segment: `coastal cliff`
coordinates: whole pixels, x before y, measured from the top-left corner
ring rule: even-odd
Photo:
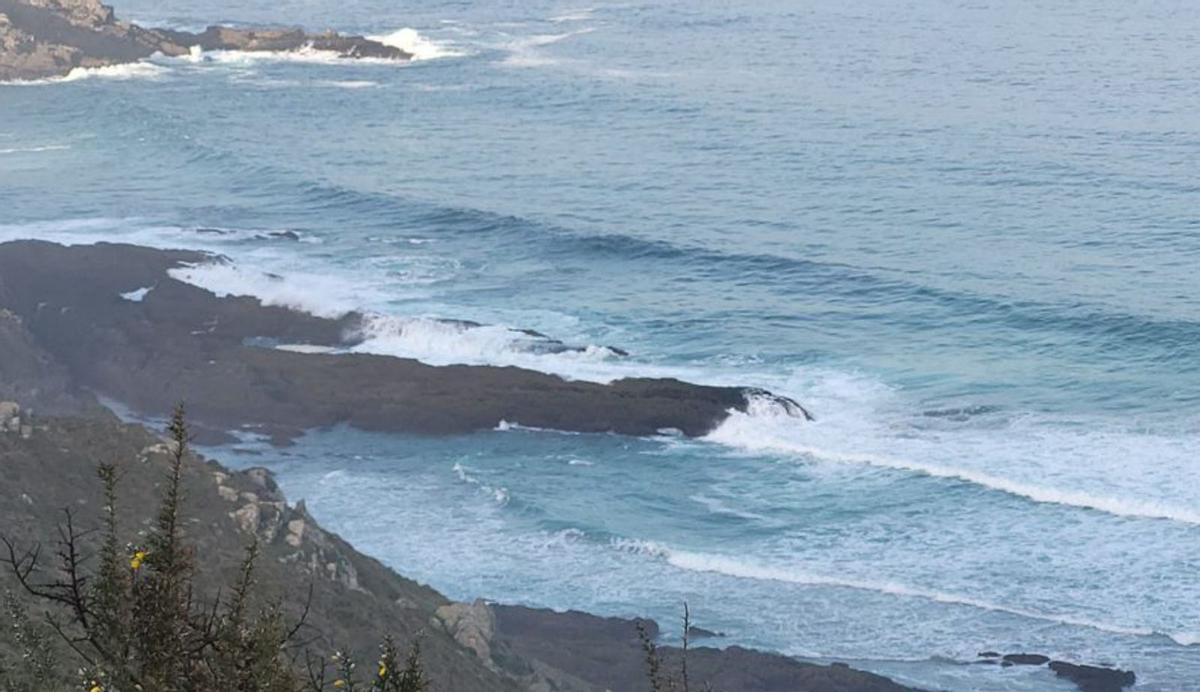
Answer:
[[[306,647],[326,658],[336,649],[352,652],[361,660],[373,660],[379,641],[388,634],[403,642],[422,639],[422,662],[436,689],[460,692],[596,692],[644,689],[644,657],[634,620],[489,605],[485,602],[454,603],[433,589],[400,576],[320,526],[301,503],[290,504],[265,468],[234,471],[198,456],[187,455],[182,473],[184,536],[203,563],[197,575],[200,599],[210,599],[237,574],[246,543],[256,542],[261,551],[257,577],[265,599],[278,600],[293,618],[308,608],[303,635]],[[157,501],[170,463],[170,445],[139,425],[123,424],[110,415],[105,418],[38,418],[29,436],[0,432],[0,533],[24,546],[53,544],[64,507],[70,507],[84,530],[99,521],[104,500],[95,467],[98,459],[115,463],[119,476],[120,525],[139,532]],[[713,679],[723,692],[903,692],[910,689],[882,677],[837,665],[816,665],[777,655],[732,647],[728,649],[699,648],[692,651],[695,679]],[[20,650],[11,627],[0,627],[0,666]],[[11,574],[0,571],[0,591],[13,586]],[[664,646],[663,658],[669,665],[678,655],[678,650]],[[652,636],[659,630],[652,621],[640,621]]]
[[[348,58],[410,59],[411,55],[400,49],[362,36],[344,35],[334,32],[310,33],[298,28],[239,28],[213,25],[199,33],[142,27],[116,18],[113,8],[96,0],[0,0],[0,81],[35,80],[66,76],[75,68],[93,68],[132,62],[158,54],[169,56],[187,55],[194,47],[204,50],[270,51],[279,52],[306,49],[329,52]]]

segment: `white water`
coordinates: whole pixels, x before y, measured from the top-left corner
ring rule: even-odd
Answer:
[[[465,52],[456,48],[447,42],[434,41],[424,36],[414,29],[406,27],[387,34],[368,37],[381,43],[398,48],[412,55],[412,61],[422,61],[465,56]]]
[[[1200,446],[1200,433],[1161,435],[1132,429],[1113,419],[1095,418],[1080,421],[1040,420],[1029,416],[996,422],[994,426],[949,431],[914,426],[916,411],[892,411],[896,395],[882,386],[834,372],[818,381],[812,390],[790,392],[819,413],[817,422],[806,422],[784,414],[770,403],[753,402],[746,413],[735,411],[705,440],[749,452],[781,453],[810,463],[863,465],[965,483],[1026,500],[1097,511],[1120,517],[1161,520],[1200,525],[1200,478],[1193,461]],[[1172,475],[1182,481],[1164,493],[1164,482]]]

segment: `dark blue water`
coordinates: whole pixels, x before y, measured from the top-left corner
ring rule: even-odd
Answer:
[[[103,239],[210,248],[234,257],[237,267],[189,273],[201,285],[325,313],[363,307],[379,314],[365,349],[441,362],[506,363],[600,381],[636,373],[762,386],[801,399],[819,418],[808,426],[755,409],[701,441],[562,435],[519,428],[435,441],[328,430],[285,454],[217,454],[230,463],[270,463],[291,495],[363,549],[453,595],[671,618],[687,598],[704,625],[756,646],[849,661],[931,689],[1068,689],[1040,671],[957,665],[983,650],[1027,650],[1135,668],[1144,690],[1189,690],[1200,667],[1200,564],[1192,547],[1200,536],[1200,119],[1200,7],[1157,0],[1134,3],[908,3],[856,8],[830,2],[559,4],[434,2],[411,8],[370,0],[347,3],[153,3],[136,0],[117,11],[152,25],[287,21],[386,36],[427,58],[406,66],[213,54],[74,75],[68,82],[0,87],[0,238]],[[577,354],[536,354],[512,328],[530,328],[591,349]],[[448,328],[434,317],[479,320],[485,329]],[[268,235],[280,229],[300,233],[300,243]]]

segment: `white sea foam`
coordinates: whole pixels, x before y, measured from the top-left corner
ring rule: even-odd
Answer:
[[[219,296],[256,296],[263,304],[290,308],[325,317],[337,318],[353,310],[359,305],[357,294],[339,280],[322,275],[293,272],[283,275],[247,270],[229,263],[206,263],[198,265],[171,269],[168,273],[175,279],[201,287]]]
[[[312,83],[314,86],[347,89],[363,89],[376,88],[381,86],[378,82],[367,80],[317,80]]]
[[[208,63],[239,66],[247,66],[263,63],[345,64],[351,62],[335,51],[319,50],[309,47],[305,47],[292,51],[253,51],[231,50],[215,50],[189,54],[187,61],[197,63]]]
[[[367,319],[359,336],[363,340],[352,348],[352,352],[369,353],[415,359],[434,365],[468,364],[473,365],[514,365],[581,379],[609,381],[630,373],[619,362],[614,351],[602,346],[589,345],[581,348],[556,351],[550,341],[503,325],[475,325],[426,317],[410,317],[375,315]]]
[[[143,61],[118,65],[90,68],[76,68],[70,71],[61,81],[68,82],[90,79],[122,80],[145,79],[155,80],[160,79],[170,72],[169,68],[155,63]]]
[[[379,42],[402,50],[412,55],[412,61],[421,61],[463,56],[467,54],[446,42],[435,41],[424,36],[414,29],[406,27],[388,34],[367,37]]]
[[[71,148],[69,145],[45,145],[41,146],[8,148],[0,149],[0,155],[5,154],[34,153],[52,151],[67,150]]]
[[[560,14],[550,17],[549,21],[555,23],[567,23],[572,22],[587,21],[592,19],[595,12],[595,8],[584,8],[580,9],[566,11]]]
[[[506,67],[528,68],[548,66],[558,64],[560,59],[546,54],[540,49],[561,42],[570,38],[593,32],[594,28],[589,27],[578,30],[554,34],[540,34],[513,39],[505,43],[500,47],[509,53],[500,63]]]
[[[729,516],[749,521],[764,523],[771,521],[766,517],[760,514],[739,509],[722,499],[702,494],[694,494],[688,499],[704,507],[711,513]]]
[[[132,302],[142,302],[147,294],[155,287],[152,286],[150,287],[145,287],[132,291],[120,294],[121,297],[126,300]]]
[[[765,580],[804,585],[852,589],[935,602],[1003,613],[1025,618],[1071,626],[1084,627],[1111,633],[1132,636],[1171,635],[1157,632],[1151,628],[1120,625],[1069,614],[1044,612],[994,603],[972,597],[913,587],[889,581],[863,580],[814,574],[791,568],[764,565],[722,555],[672,550],[657,544],[640,544],[633,541],[630,545],[650,555],[659,556],[675,567],[689,571],[715,573],[742,579]],[[1171,637],[1181,644],[1186,642]]]
[[[334,347],[325,346],[310,344],[279,344],[275,349],[304,354],[327,354],[336,353],[338,349]]]
[[[146,61],[98,67],[78,67],[71,70],[65,76],[31,80],[16,80],[4,82],[0,82],[0,85],[15,86],[32,86],[60,84],[95,79],[123,81],[136,79],[155,80],[161,79],[170,73],[170,69],[166,66]]]
[[[511,498],[508,489],[502,486],[492,486],[482,481],[472,474],[469,469],[461,464],[456,462],[451,469],[462,482],[478,487],[481,491],[490,496],[497,505],[504,506],[508,504]]]
[[[1122,517],[1168,520],[1200,525],[1200,510],[1161,501],[1109,495],[1014,479],[989,471],[925,461],[905,456],[853,450],[853,444],[866,442],[863,447],[871,447],[869,438],[876,433],[863,431],[861,424],[849,427],[833,426],[837,434],[832,440],[828,430],[822,430],[824,418],[814,424],[800,421],[761,401],[753,401],[745,413],[734,411],[706,440],[742,450],[796,455],[824,462],[867,465],[967,483],[1041,503],[1048,503],[1094,510]],[[929,449],[910,440],[889,440],[899,449],[922,450]],[[1006,450],[1001,449],[996,464],[1000,468]],[[1072,482],[1070,478],[1059,478],[1060,483]]]

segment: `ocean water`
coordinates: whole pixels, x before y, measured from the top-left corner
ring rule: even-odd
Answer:
[[[1200,423],[1200,5],[1156,0],[1084,3],[927,1],[856,6],[839,2],[429,2],[408,6],[374,0],[283,2],[131,0],[117,13],[148,24],[199,27],[209,22],[289,22],[376,35],[411,49],[420,59],[407,66],[339,61],[317,53],[272,57],[220,52],[75,73],[68,80],[0,87],[0,239],[112,240],[214,249],[237,264],[182,275],[197,284],[330,315],[356,307],[377,315],[363,349],[442,363],[508,363],[601,382],[628,375],[669,375],[707,383],[758,385],[800,399],[818,418],[811,424],[752,409],[700,440],[559,434],[510,424],[476,435],[431,439],[327,429],[282,452],[254,440],[213,453],[232,465],[269,464],[290,496],[362,549],[451,595],[673,620],[688,600],[700,624],[741,643],[867,668],[931,690],[1071,690],[1045,670],[971,665],[980,650],[1028,651],[1136,670],[1141,690],[1193,690],[1200,675]],[[517,328],[591,348],[578,353],[541,354]],[[433,318],[474,319],[484,328],[449,327]]]

